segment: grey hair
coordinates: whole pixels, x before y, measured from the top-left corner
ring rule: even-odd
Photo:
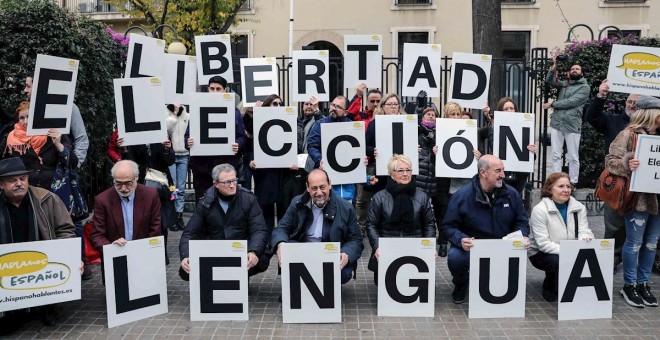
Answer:
[[[388,172],[390,175],[395,172],[399,162],[402,162],[407,164],[412,170],[412,164],[411,160],[407,156],[403,155],[394,154],[388,161],[387,166]]]
[[[490,163],[487,157],[480,157],[477,164],[478,172],[483,169],[486,170],[488,170],[490,166]]]
[[[236,175],[236,171],[235,169],[232,165],[225,163],[215,166],[212,170],[212,179],[214,182],[218,180],[220,173],[225,173],[234,172]]]
[[[121,160],[116,163],[115,163],[111,169],[111,175],[114,180],[116,170],[119,166],[124,164],[128,164],[133,172],[135,178],[139,176],[139,168],[137,163],[131,160]]]

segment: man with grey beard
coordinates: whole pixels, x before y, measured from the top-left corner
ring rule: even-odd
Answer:
[[[586,114],[586,119],[593,127],[597,131],[604,135],[604,148],[605,154],[609,154],[609,148],[611,143],[621,130],[625,129],[630,121],[630,117],[636,110],[636,102],[640,95],[638,94],[630,94],[626,101],[624,110],[618,110],[612,113],[604,113],[605,106],[609,92],[609,85],[607,79],[601,82],[597,96],[593,98]],[[621,252],[626,236],[624,221],[622,215],[617,214],[615,210],[604,203],[604,221],[605,227],[604,238],[611,238],[615,239],[614,273],[617,273],[617,267],[622,261]]]

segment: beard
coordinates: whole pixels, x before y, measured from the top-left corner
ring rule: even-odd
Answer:
[[[572,73],[570,75],[570,79],[573,80],[579,80],[583,77],[582,74],[578,74]]]

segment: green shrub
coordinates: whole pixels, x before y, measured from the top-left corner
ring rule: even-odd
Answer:
[[[102,24],[64,11],[54,1],[44,0],[27,1],[23,0],[0,0],[0,41],[0,106],[12,113],[18,102],[26,98],[22,92],[25,77],[33,74],[37,53],[80,60],[80,64],[74,101],[80,109],[90,142],[86,164],[81,172],[89,199],[97,191],[109,185],[105,151],[109,135],[116,118],[114,103],[113,78],[120,78],[126,51],[126,45]]]
[[[581,65],[591,87],[591,99],[597,94],[599,86],[602,80],[607,78],[608,68],[612,45],[616,44],[660,47],[660,37],[646,37],[640,38],[633,36],[628,36],[621,39],[610,39],[604,38],[598,41],[589,41],[575,42],[566,46],[562,54],[567,56],[567,61],[558,62],[558,69],[560,73],[565,73],[574,63]],[[584,121],[580,149],[580,174],[578,186],[584,188],[594,188],[597,179],[604,167],[603,136],[592,128],[590,124]],[[606,109],[606,113],[623,112],[628,94],[612,92],[609,96]],[[550,91],[550,97],[556,97],[556,91]],[[541,77],[545,77],[545,74],[538,74],[539,78],[543,84]],[[588,105],[585,108],[585,114]]]

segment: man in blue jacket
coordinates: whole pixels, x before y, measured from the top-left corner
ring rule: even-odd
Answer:
[[[320,169],[314,169],[307,175],[307,192],[294,198],[283,217],[273,231],[271,243],[281,265],[281,244],[287,242],[340,242],[340,257],[341,283],[345,284],[352,278],[357,265],[357,261],[364,248],[361,233],[357,223],[356,213],[352,205],[333,193],[330,181],[326,172]]]
[[[347,105],[348,107],[348,99],[342,95],[335,97],[329,107],[329,116],[315,122],[310,131],[307,142],[307,149],[309,156],[314,162],[316,168],[323,168],[323,163],[321,151],[321,124],[340,122],[349,122],[353,121],[348,116]],[[352,202],[352,201],[355,196],[355,184],[343,184],[336,187],[336,192],[340,197]]]
[[[505,176],[503,162],[494,155],[483,155],[478,162],[478,174],[474,176],[471,183],[458,190],[450,199],[442,224],[441,231],[445,237],[452,245],[448,254],[448,266],[453,278],[455,286],[452,296],[452,301],[457,304],[464,303],[468,287],[470,260],[470,251],[474,239],[500,239],[512,232],[520,230],[525,238],[525,245],[529,245],[528,235],[529,231],[528,218],[519,194],[516,189],[502,182]]]

